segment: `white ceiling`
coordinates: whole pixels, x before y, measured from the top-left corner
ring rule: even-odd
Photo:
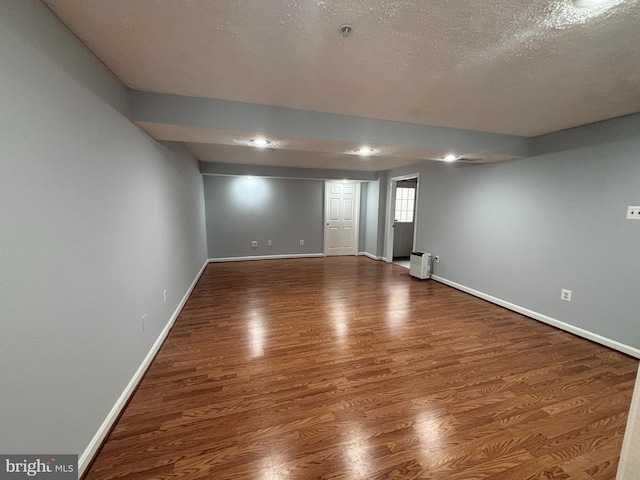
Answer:
[[[277,1],[273,0],[108,0],[43,0],[126,85],[135,90],[218,99],[401,122],[531,137],[640,111],[640,1],[616,0],[595,9],[579,8],[570,0],[342,0]],[[258,153],[241,144],[257,132],[208,132],[191,125],[143,125],[139,125],[158,140],[184,141],[198,158],[204,161],[255,163],[333,168],[332,155],[340,160],[341,168],[360,170],[386,169],[447,153],[440,148],[411,149],[400,145],[381,145],[377,160],[363,164],[362,159],[343,153],[358,147],[310,137],[282,138],[272,148],[291,152]],[[350,22],[354,29],[349,37],[340,36],[339,26]],[[485,161],[507,160],[514,157],[486,154]]]

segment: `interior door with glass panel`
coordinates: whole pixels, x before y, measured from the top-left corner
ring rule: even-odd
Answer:
[[[393,236],[393,259],[406,259],[408,260],[413,247],[414,229],[414,216],[416,183],[412,180],[398,181],[395,192],[394,219]]]

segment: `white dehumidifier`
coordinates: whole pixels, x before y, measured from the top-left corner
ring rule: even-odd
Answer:
[[[419,279],[426,279],[430,278],[431,274],[431,254],[429,253],[415,251],[410,253],[410,275]]]

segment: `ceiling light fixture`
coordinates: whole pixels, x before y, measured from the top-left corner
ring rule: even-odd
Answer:
[[[454,154],[448,154],[443,157],[443,160],[447,162],[451,162],[455,161],[459,159],[459,157]]]
[[[268,140],[264,138],[259,137],[254,139],[249,140],[250,144],[251,144],[258,147],[265,147],[271,144],[271,141]]]
[[[372,154],[376,151],[374,149],[370,147],[364,146],[357,150],[356,151],[357,154],[363,156],[367,156]]]

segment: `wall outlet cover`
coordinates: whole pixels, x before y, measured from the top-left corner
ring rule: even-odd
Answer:
[[[640,206],[628,206],[627,209],[627,213],[626,218],[629,219],[640,220]]]
[[[572,291],[570,290],[565,289],[561,289],[561,300],[569,302],[571,302]]]

